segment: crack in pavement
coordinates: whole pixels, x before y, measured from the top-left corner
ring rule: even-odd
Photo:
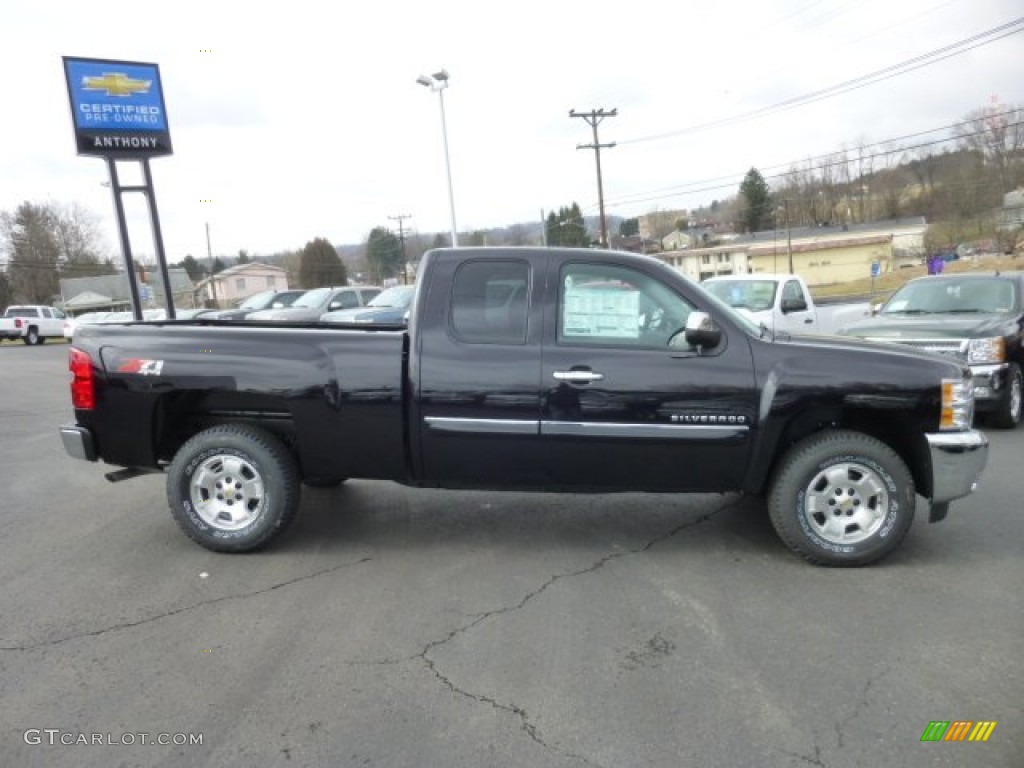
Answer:
[[[810,765],[816,766],[819,768],[827,768],[827,765],[822,761],[821,756],[822,751],[820,746],[814,744],[814,755],[813,757],[783,750],[777,750],[781,753],[798,759]]]
[[[554,575],[536,589],[528,593],[517,603],[477,615],[472,621],[451,631],[442,639],[429,642],[420,653],[406,660],[421,660],[435,677],[453,693],[515,716],[520,720],[521,728],[532,740],[545,749],[592,766],[601,766],[584,756],[547,743],[525,709],[514,704],[505,704],[491,697],[460,688],[437,668],[437,662],[429,656],[431,652],[492,618],[518,611],[559,581],[596,572],[611,561],[644,553],[661,543],[670,539],[686,529],[705,523],[715,516],[743,502],[747,496],[741,496],[737,499],[685,523],[679,525],[662,535],[637,548],[608,554],[583,569]]]
[[[888,667],[878,671],[878,673],[868,678],[864,686],[859,699],[856,703],[852,712],[848,717],[836,722],[833,726],[837,737],[837,747],[841,749],[845,746],[844,729],[865,710],[870,706],[868,702],[868,695],[875,681],[884,676],[888,673]]]
[[[0,651],[16,652],[21,651],[30,651],[57,646],[78,639],[102,636],[109,633],[133,628],[208,606],[232,600],[244,599],[265,594],[296,584],[312,580],[325,575],[372,561],[372,557],[367,556],[355,561],[337,565],[248,592],[220,596],[135,621],[119,623],[96,630],[69,635],[51,640],[20,646],[0,646]]]

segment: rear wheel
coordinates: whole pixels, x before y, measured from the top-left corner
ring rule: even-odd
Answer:
[[[296,516],[299,500],[298,469],[293,456],[280,440],[264,430],[242,425],[225,425],[208,429],[194,436],[179,449],[168,470],[167,495],[173,516],[184,532],[197,543],[211,550],[225,552],[245,552],[261,548],[286,529]]]
[[[911,527],[915,505],[915,490],[912,477],[904,462],[893,450],[879,440],[858,432],[836,430],[813,435],[794,446],[782,460],[770,487],[769,510],[772,523],[783,542],[799,555],[816,564],[832,566],[860,566],[876,561],[896,548]]]
[[[40,343],[40,337],[38,331],[35,327],[30,327],[23,338],[24,345],[35,345]]]
[[[1022,374],[1020,366],[1016,363],[1009,363],[1007,374],[1006,388],[997,410],[991,414],[990,422],[994,427],[1002,429],[1013,429],[1021,423],[1022,413]]]

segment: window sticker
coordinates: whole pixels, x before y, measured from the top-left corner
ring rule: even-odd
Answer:
[[[565,315],[563,319],[563,335],[567,338],[576,337],[639,338],[638,319],[639,315],[640,295],[638,291],[618,288],[614,289],[591,288],[583,287],[569,287],[565,297]]]

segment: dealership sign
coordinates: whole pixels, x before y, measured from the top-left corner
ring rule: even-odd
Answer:
[[[117,158],[138,159],[171,154],[172,149],[158,65],[150,63],[63,57],[78,154]]]

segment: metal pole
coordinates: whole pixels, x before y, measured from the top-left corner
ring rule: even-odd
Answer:
[[[458,239],[456,223],[454,199],[448,140],[447,135],[445,110],[444,106],[443,91],[447,84],[447,80],[444,80],[445,86],[437,88],[439,97],[444,153],[447,179],[449,203],[450,209],[450,219],[452,248],[458,247]]]
[[[158,265],[164,286],[165,304],[167,319],[175,320],[175,310],[173,294],[163,244],[162,235],[155,196],[155,190],[152,180],[148,158],[142,160],[142,162],[146,192],[148,199],[151,224],[153,233]]]
[[[122,189],[119,181],[115,159],[111,157],[106,157],[109,171],[117,221],[119,238],[128,279],[134,319],[139,322],[143,319],[135,269],[127,227],[122,197]]]

